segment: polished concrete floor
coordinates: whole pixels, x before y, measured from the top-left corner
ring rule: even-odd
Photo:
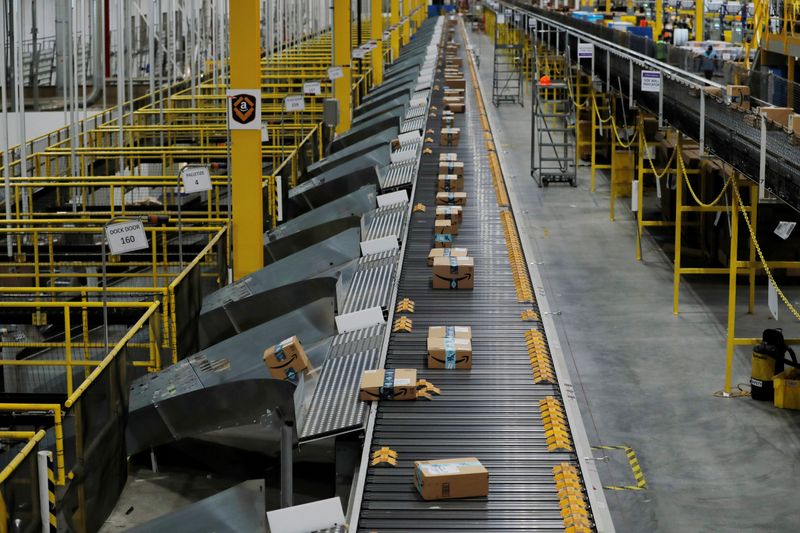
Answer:
[[[633,255],[636,230],[628,199],[618,201],[616,222],[609,222],[609,186],[606,177],[599,177],[596,192],[589,191],[588,168],[581,168],[578,188],[555,184],[541,190],[530,177],[530,89],[526,90],[524,107],[507,103],[496,109],[491,103],[493,49],[488,37],[470,32],[471,44],[481,58],[479,72],[483,93],[521,234],[542,279],[579,397],[583,418],[592,445],[627,445],[635,450],[647,483],[646,491],[605,490],[617,532],[796,531],[800,528],[800,508],[790,504],[800,489],[800,412],[780,410],[748,398],[726,399],[714,396],[724,383],[727,288],[727,277],[682,282],[680,315],[672,313],[672,258],[649,234],[643,239],[644,261],[638,263]],[[764,287],[760,288],[755,315],[747,316],[743,289],[737,326],[742,335],[759,336],[764,327],[782,326],[787,336],[799,336],[800,327],[787,317],[777,324],[769,318]],[[636,483],[623,450],[595,450],[604,485],[632,485]],[[748,383],[750,354],[744,347],[736,353],[733,369],[734,383]]]

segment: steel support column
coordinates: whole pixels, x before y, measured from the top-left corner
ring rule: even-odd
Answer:
[[[402,28],[402,43],[404,46],[408,44],[410,40],[411,33],[410,32],[410,20],[411,4],[411,0],[402,0],[403,21]]]
[[[370,14],[371,18],[371,39],[375,41],[376,45],[372,52],[373,86],[382,84],[383,78],[383,15],[382,0],[370,0],[371,4]]]
[[[390,0],[390,18],[391,34],[390,39],[392,54],[392,61],[396,61],[399,55],[400,45],[400,31],[399,27],[400,15],[400,0]]]
[[[263,267],[263,202],[261,178],[262,172],[261,147],[261,129],[231,131],[232,195],[233,227],[233,255],[234,279],[238,279]],[[229,4],[230,44],[230,87],[236,89],[260,89],[260,0],[238,0]]]
[[[334,97],[338,100],[339,110],[339,122],[336,130],[337,134],[346,133],[351,127],[351,107],[352,89],[350,59],[351,61],[351,0],[333,0],[334,12],[333,37],[333,65],[342,67],[342,76],[334,81]]]

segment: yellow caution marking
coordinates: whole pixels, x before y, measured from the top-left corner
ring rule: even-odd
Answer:
[[[541,383],[543,382],[553,384],[557,382],[555,373],[546,340],[542,332],[532,329],[525,332],[526,344],[529,356],[530,363],[533,373],[534,383]]]
[[[520,317],[522,321],[540,321],[540,316],[532,309],[527,309],[522,311]]]
[[[434,141],[435,140],[431,137],[426,137],[425,140],[426,143],[433,143]]]
[[[600,445],[596,446],[592,446],[592,449],[605,450],[620,450],[625,452],[629,464],[635,480],[636,485],[612,485],[604,486],[605,489],[621,491],[624,490],[641,491],[647,489],[647,483],[635,452],[630,446],[624,445]]]
[[[376,465],[385,463],[393,466],[397,466],[397,459],[398,455],[397,452],[392,450],[388,447],[383,447],[373,452],[372,457],[371,466],[376,466]]]
[[[573,451],[572,444],[565,416],[561,402],[552,396],[548,396],[538,402],[545,431],[545,435],[549,451]]]
[[[410,333],[412,330],[412,320],[409,318],[404,316],[399,318],[394,321],[392,331],[396,333],[399,332],[403,332]]]
[[[433,153],[432,149],[428,148],[426,148],[423,150],[423,154],[431,154]]]
[[[553,474],[559,499],[560,512],[564,526],[567,532],[574,533],[590,533],[592,529],[581,479],[576,467],[567,463],[562,463],[553,468]]]
[[[426,207],[425,205],[421,203],[417,203],[413,208],[412,212],[426,212]]]
[[[404,298],[398,302],[394,311],[398,313],[404,312],[413,313],[415,308],[415,304],[414,301],[408,298]]]
[[[511,213],[506,210],[500,212],[501,221],[503,225],[507,250],[517,295],[518,302],[532,302],[534,299],[532,286],[528,274],[527,268],[518,235],[513,220]]]

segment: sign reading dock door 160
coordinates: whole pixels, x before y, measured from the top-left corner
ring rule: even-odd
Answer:
[[[148,249],[149,246],[142,222],[137,220],[110,224],[105,227],[106,238],[112,255],[118,255],[139,250]]]
[[[228,89],[226,93],[228,104],[228,127],[232,130],[261,130],[261,99],[260,90],[238,89]]]

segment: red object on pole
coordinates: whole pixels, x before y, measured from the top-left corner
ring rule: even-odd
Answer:
[[[540,85],[544,85],[546,86],[551,84],[551,80],[549,76],[547,75],[545,75],[540,78],[539,83]]]

